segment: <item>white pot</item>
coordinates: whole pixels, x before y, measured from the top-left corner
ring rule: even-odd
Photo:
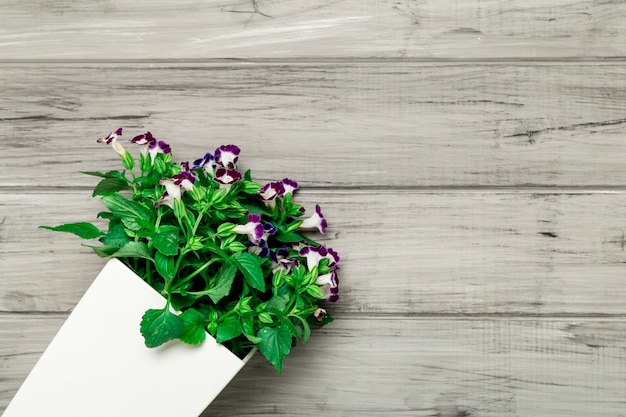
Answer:
[[[241,360],[209,335],[201,345],[191,346],[178,341],[171,341],[157,348],[146,348],[138,327],[144,312],[150,308],[161,309],[165,303],[164,298],[117,259],[107,263],[54,338],[5,411],[3,417],[31,417],[40,415],[48,417],[119,417],[156,416],[198,417],[247,362],[254,352]]]

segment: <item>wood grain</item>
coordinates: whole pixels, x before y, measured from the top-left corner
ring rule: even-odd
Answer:
[[[393,64],[281,65],[134,64],[0,65],[0,84],[5,85],[0,101],[0,154],[5,157],[0,168],[0,186],[41,186],[88,185],[92,179],[76,175],[80,170],[119,168],[117,156],[94,141],[119,126],[125,127],[128,139],[147,130],[173,144],[176,160],[193,160],[223,143],[235,143],[243,147],[241,166],[252,169],[260,180],[274,180],[277,175],[295,177],[304,184],[335,187],[472,186],[623,186],[626,170],[622,157],[626,152],[626,67],[620,64],[483,64]],[[55,175],[32,175],[35,166]]]
[[[491,0],[426,0],[418,2],[410,0],[311,0],[304,2],[281,0],[179,0],[174,3],[161,0],[77,2],[68,0],[4,0],[3,5],[3,20],[0,32],[0,59],[80,59],[112,60],[120,59],[272,58],[276,59],[317,58],[485,59],[494,58],[591,58],[624,57],[626,53],[626,5],[620,0],[591,1],[587,0],[515,0],[511,1]]]
[[[205,412],[202,416],[306,416],[317,415],[368,416],[436,416],[551,417],[556,415],[617,416],[626,408],[626,344],[623,338],[626,327],[625,320],[480,318],[474,319],[415,319],[382,318],[365,315],[353,317],[345,317],[316,332],[307,344],[295,347],[286,362],[284,374],[280,376],[258,354]],[[0,368],[3,376],[0,380],[0,412],[4,407],[63,321],[65,316],[3,315],[0,330]]]
[[[488,314],[523,315],[625,315],[626,281],[624,277],[626,208],[626,194],[621,192],[565,193],[544,192],[482,192],[312,191],[303,190],[297,199],[310,210],[318,202],[329,221],[329,230],[322,241],[342,254],[341,287],[342,300],[331,308],[341,313],[362,313],[412,315]],[[95,214],[103,208],[96,199],[89,199],[89,192],[0,193],[0,250],[4,277],[0,282],[0,311],[35,311],[64,312],[72,308],[104,263],[80,245],[82,241],[75,236],[36,229],[39,224],[56,225],[67,222],[95,220]]]

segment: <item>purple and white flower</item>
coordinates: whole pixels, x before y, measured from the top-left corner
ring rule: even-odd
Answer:
[[[318,229],[320,233],[324,234],[326,230],[327,226],[327,221],[322,214],[320,206],[316,204],[315,210],[315,214],[308,218],[302,221],[301,226],[300,224],[300,229]]]
[[[328,285],[325,285],[320,287],[324,295],[323,298],[326,299],[331,302],[335,302],[338,301],[339,297],[338,292],[338,287],[334,287],[334,288]]]
[[[148,148],[148,152],[150,155],[153,161],[155,160],[157,154],[161,153],[163,154],[167,154],[171,153],[171,147],[166,143],[162,141],[157,141],[155,140],[154,142],[150,144]]]
[[[192,169],[203,169],[207,174],[211,176],[215,175],[215,171],[216,165],[215,157],[210,153],[206,153],[203,157],[194,161],[193,164]]]
[[[316,284],[321,286],[326,285],[330,286],[332,288],[337,288],[338,286],[338,279],[336,271],[332,271],[327,274],[321,275],[316,279]]]
[[[226,168],[220,166],[217,170],[213,179],[217,182],[222,186],[228,189],[235,183],[240,180],[242,177],[241,173],[234,169],[227,170]]]
[[[328,252],[326,247],[322,246],[317,247],[311,246],[305,246],[299,251],[299,255],[306,258],[307,266],[308,270],[312,270],[313,268],[318,266],[320,261],[327,256]]]
[[[190,191],[193,189],[196,178],[188,171],[182,171],[182,172],[173,176],[173,178],[165,178],[159,181],[159,184],[165,186],[166,190],[160,199],[155,204],[155,206],[164,205],[174,208],[174,200],[179,200],[182,198],[182,194],[186,191]]]
[[[157,142],[149,130],[148,132],[137,136],[130,140],[130,142],[135,144],[139,146],[140,152],[144,156],[148,155],[149,147]]]
[[[238,225],[233,228],[232,231],[239,234],[247,234],[249,239],[253,243],[258,243],[262,239],[264,232],[263,226],[261,222],[260,215],[256,214],[249,214],[248,217],[248,222],[244,225]]]
[[[224,167],[230,170],[234,169],[240,153],[240,148],[235,145],[223,145],[219,147],[215,150],[215,158],[216,162],[220,164]]]
[[[298,261],[295,259],[288,257],[289,251],[286,247],[280,247],[276,252],[276,260],[273,260],[272,265],[272,269],[274,272],[280,268],[288,274],[290,273],[293,266],[297,265]]]
[[[326,310],[322,308],[318,308],[313,314],[317,323],[321,323],[327,315],[327,314]]]
[[[268,183],[260,189],[259,194],[261,198],[268,207],[273,208],[275,207],[276,203],[275,199],[280,196],[284,194],[284,187],[282,182],[271,182]]]
[[[111,146],[114,151],[119,155],[123,157],[125,156],[126,152],[122,145],[117,141],[118,137],[122,136],[122,128],[119,128],[115,131],[109,133],[107,137],[97,139],[97,143],[104,143]]]
[[[281,195],[292,193],[298,189],[299,187],[298,183],[288,178],[284,178],[281,182],[283,186],[283,194]]]

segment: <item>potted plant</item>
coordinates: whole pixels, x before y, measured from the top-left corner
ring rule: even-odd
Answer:
[[[88,244],[100,257],[111,258],[58,333],[5,412],[6,417],[37,415],[37,411],[60,416],[161,415],[198,416],[257,350],[281,373],[283,362],[297,340],[308,341],[312,329],[333,321],[321,303],[338,300],[339,254],[309,238],[303,231],[316,230],[323,234],[328,224],[318,205],[310,216],[293,198],[299,184],[287,178],[260,186],[249,173],[238,170],[239,147],[225,144],[193,162],[173,163],[170,146],[147,132],[129,140],[140,149],[138,161],[120,144],[121,128],[97,141],[109,145],[121,158],[125,170],[85,173],[100,178],[92,194],[101,198],[106,209],[96,215],[109,225],[103,230],[89,222],[70,223],[44,229],[72,233],[93,243]]]

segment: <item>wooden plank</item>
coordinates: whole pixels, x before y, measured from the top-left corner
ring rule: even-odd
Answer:
[[[330,306],[334,312],[425,315],[471,314],[546,315],[622,315],[626,313],[625,244],[626,192],[523,192],[455,191],[451,192],[387,191],[313,191],[304,189],[297,198],[309,210],[318,202],[329,221],[329,229],[323,241],[342,255],[341,301]],[[0,251],[2,263],[2,278],[0,282],[0,311],[67,311],[73,307],[104,263],[79,244],[81,240],[71,235],[36,229],[41,224],[54,225],[77,221],[92,221],[103,207],[85,191],[66,192],[13,193],[4,191],[0,195]]]
[[[0,59],[112,59],[267,58],[372,57],[456,59],[503,58],[623,57],[626,53],[625,3],[619,0],[592,1],[586,0],[529,1],[475,0],[458,1],[426,0],[418,2],[410,0],[348,0],[344,1],[314,0],[299,2],[264,0],[177,1],[91,2],[28,0],[3,1],[3,26],[0,32]]]
[[[625,320],[567,319],[465,319],[383,318],[367,315],[340,317],[326,328],[315,331],[309,343],[295,347],[286,361],[284,374],[280,376],[258,354],[203,414],[207,416],[306,416],[323,414],[330,416],[474,416],[521,417],[618,416],[626,407],[626,344],[623,337],[626,327]],[[3,315],[0,330],[0,368],[3,376],[0,380],[0,412],[5,407],[63,320],[63,316]]]
[[[504,186],[533,184],[551,186],[624,186],[626,167],[621,156],[626,154],[626,66],[619,64],[556,64],[552,65],[470,64],[396,64],[278,65],[177,65],[93,64],[77,65],[0,65],[0,84],[4,85],[0,105],[0,186],[38,186],[89,185],[93,179],[76,174],[81,170],[119,168],[118,157],[94,141],[119,126],[126,127],[126,139],[148,130],[173,144],[176,160],[194,159],[224,143],[235,143],[244,148],[240,163],[265,181],[286,175],[313,186]],[[33,175],[33,167],[42,167],[56,175]]]

